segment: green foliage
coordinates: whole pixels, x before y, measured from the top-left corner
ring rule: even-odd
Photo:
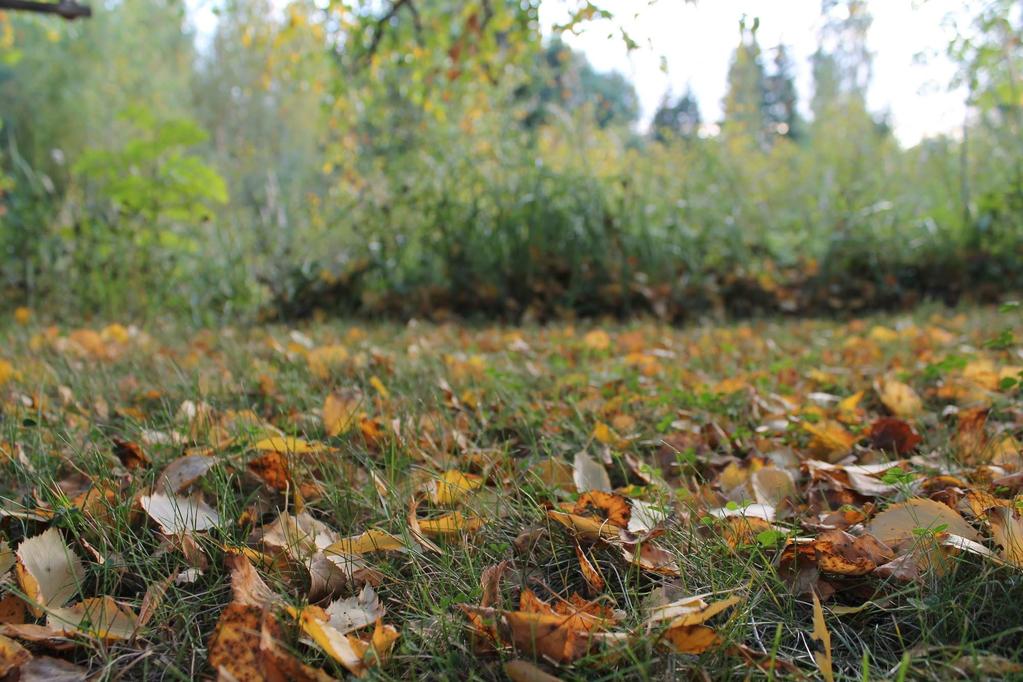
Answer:
[[[558,39],[586,21],[617,29],[605,8],[585,1],[552,36],[540,33],[540,0],[379,2],[228,0],[219,6],[215,31],[195,42],[181,4],[170,0],[99,4],[94,20],[67,25],[19,15],[0,22],[0,171],[6,179],[0,221],[0,274],[10,302],[45,301],[70,310],[181,308],[198,315],[250,312],[268,303],[275,314],[304,314],[315,310],[425,316],[458,313],[527,317],[648,312],[673,320],[701,313],[813,312],[901,305],[929,296],[954,301],[967,292],[988,299],[1023,283],[1016,264],[1023,248],[1023,148],[1015,76],[1023,67],[1011,36],[1019,23],[1010,2],[988,3],[950,50],[973,93],[971,115],[959,137],[937,137],[905,150],[863,96],[870,77],[869,14],[862,0],[826,0],[813,68],[812,119],[800,120],[791,59],[782,45],[762,52],[753,18],[745,21],[731,71],[723,121],[703,121],[693,93],[663,102],[647,135],[636,128],[636,94],[621,75],[600,73]]]
[[[227,203],[227,189],[223,178],[199,158],[188,153],[188,149],[205,141],[208,135],[194,123],[184,118],[158,122],[151,112],[137,108],[123,115],[139,132],[139,136],[129,140],[119,149],[92,149],[83,154],[71,170],[86,182],[95,183],[99,194],[109,199],[130,220],[139,217],[148,228],[156,227],[161,220],[180,221],[201,221],[209,218],[211,205]]]

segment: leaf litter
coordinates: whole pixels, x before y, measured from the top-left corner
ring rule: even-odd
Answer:
[[[99,669],[90,647],[151,648],[170,636],[184,599],[205,595],[218,576],[230,576],[231,598],[214,598],[216,618],[204,631],[207,671],[227,679],[324,680],[379,668],[407,677],[413,651],[439,636],[510,679],[559,679],[626,667],[641,651],[658,665],[697,669],[712,660],[757,673],[838,677],[874,656],[903,660],[903,651],[849,651],[853,620],[904,607],[909,589],[925,595],[971,570],[987,581],[1012,581],[1023,564],[1023,466],[1019,352],[983,345],[990,322],[959,315],[899,320],[894,324],[790,322],[775,339],[749,326],[672,330],[652,325],[581,330],[566,325],[520,331],[422,326],[391,334],[324,328],[197,334],[184,343],[134,331],[19,327],[5,356],[13,369],[2,396],[5,414],[21,415],[0,449],[5,473],[0,552],[0,673],[82,679]],[[85,394],[59,368],[86,374],[96,366],[112,378],[102,396]],[[766,601],[793,604],[787,625],[769,633],[755,625]],[[444,589],[456,574],[463,585],[428,615],[409,596]],[[196,376],[191,391],[170,381],[169,358]],[[945,661],[953,670],[979,670],[982,659]],[[994,649],[982,660],[987,669],[1007,669]],[[724,561],[735,568],[714,574],[705,567]]]

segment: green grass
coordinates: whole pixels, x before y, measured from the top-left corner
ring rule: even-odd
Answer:
[[[672,504],[675,512],[658,542],[674,554],[680,576],[661,576],[627,563],[615,546],[589,548],[608,585],[599,599],[623,612],[618,630],[641,633],[645,598],[667,584],[680,596],[726,591],[743,597],[738,605],[710,622],[725,641],[702,655],[672,654],[644,635],[561,666],[540,663],[562,679],[686,679],[702,670],[711,679],[768,679],[728,650],[737,643],[790,662],[814,677],[811,604],[806,594],[794,594],[777,566],[780,546],[727,544],[718,526],[704,524],[705,509],[728,501],[717,485],[728,460],[747,468],[752,458],[780,451],[809,458],[807,435],[794,426],[780,433],[757,433],[766,418],[764,403],[783,395],[801,410],[815,390],[843,397],[864,389],[860,429],[885,412],[871,384],[896,371],[924,397],[926,412],[913,422],[924,440],[910,469],[918,480],[942,467],[979,487],[981,475],[955,453],[955,420],[940,414],[951,401],[937,391],[955,381],[957,368],[932,369],[952,353],[1001,368],[1021,364],[1016,340],[1003,349],[982,347],[1006,329],[1020,337],[1019,311],[926,309],[909,316],[873,318],[842,323],[812,320],[678,328],[646,323],[595,326],[611,336],[607,350],[588,346],[585,327],[361,326],[340,322],[311,324],[297,330],[316,347],[342,343],[350,356],[316,377],[293,330],[284,327],[196,330],[169,323],[133,332],[120,344],[108,329],[99,357],[68,342],[69,325],[47,337],[43,324],[7,324],[2,355],[16,372],[2,388],[1,441],[25,457],[0,458],[0,507],[9,512],[44,507],[55,512],[51,522],[3,517],[0,533],[12,546],[55,525],[87,567],[77,598],[111,595],[138,608],[148,587],[190,566],[182,552],[166,545],[134,501],[186,447],[209,445],[178,412],[183,401],[204,401],[218,414],[247,409],[284,432],[333,447],[327,456],[293,459],[293,477],[320,483],[322,494],[307,501],[306,510],[345,537],[376,527],[408,539],[408,500],[448,467],[483,474],[488,483],[468,498],[462,509],[487,519],[480,531],[437,541],[442,550],[366,555],[366,562],[384,575],[377,591],[401,636],[387,664],[370,672],[371,679],[504,679],[501,662],[526,655],[504,647],[486,656],[473,650],[468,621],[455,605],[479,603],[484,568],[514,558],[519,584],[565,596],[586,590],[570,533],[547,519],[543,504],[573,499],[575,490],[556,490],[530,473],[537,460],[605,450],[592,436],[596,424],[627,415],[633,424],[618,430],[628,439],[607,449],[614,486],[639,485],[630,495]],[[943,576],[927,571],[918,582],[900,583],[867,576],[832,579],[839,592],[824,603],[838,680],[999,678],[993,657],[1016,658],[1023,643],[1023,572],[963,553]],[[208,640],[231,593],[223,546],[250,545],[255,526],[234,521],[255,504],[263,505],[257,521],[268,523],[295,498],[274,493],[246,472],[257,428],[214,451],[219,461],[198,485],[224,522],[197,538],[208,564],[194,584],[171,585],[155,616],[135,640],[107,643],[81,638],[63,656],[107,679],[192,679],[212,673],[206,663]],[[356,430],[328,438],[318,414],[328,392],[360,390],[361,408],[388,433],[399,419],[402,434],[373,447]],[[693,453],[681,452],[682,472],[668,470],[664,442],[681,432],[684,423],[719,426],[737,441],[732,449],[705,434]],[[77,510],[57,488],[77,477],[118,485],[118,493],[102,514]],[[1020,433],[1018,388],[989,391],[989,433]],[[265,580],[290,603],[303,606],[309,579],[300,571],[260,570]],[[319,649],[302,642],[294,624],[284,617],[290,649],[304,661],[341,678],[344,670]],[[114,437],[141,443],[150,465],[126,472],[112,452]],[[870,600],[880,604],[851,615],[835,615],[828,608]],[[625,454],[658,471],[649,485],[638,478]],[[895,340],[870,341],[875,324],[898,331]],[[743,386],[731,395],[717,395],[713,388],[726,378]],[[779,523],[793,535],[807,535],[797,516]],[[391,396],[386,399],[371,385],[378,376]],[[458,409],[438,384],[442,378],[451,386]],[[514,608],[513,590],[503,590],[503,607]],[[516,540],[528,529],[538,534],[531,544]],[[21,593],[12,577],[0,591]],[[181,442],[154,443],[154,432]],[[861,448],[861,462],[882,456]],[[796,504],[806,504],[804,478]],[[874,501],[879,508],[905,493]],[[939,342],[930,327],[949,332]]]

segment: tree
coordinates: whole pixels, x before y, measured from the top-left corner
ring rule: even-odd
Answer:
[[[547,120],[550,107],[555,106],[568,111],[591,106],[594,119],[600,127],[631,124],[637,119],[639,110],[638,98],[632,84],[618,72],[603,73],[596,70],[583,54],[571,49],[557,35],[547,42],[542,54],[537,57],[537,67],[534,78],[520,90],[520,97],[532,98],[532,110],[524,121],[528,127],[533,127]]]
[[[684,94],[673,103],[665,96],[654,115],[651,128],[655,139],[664,142],[675,136],[687,140],[695,138],[698,134],[702,121],[699,105],[691,86],[688,86]]]
[[[786,47],[779,44],[774,51],[774,70],[766,79],[766,117],[769,129],[792,139],[798,139],[802,132],[802,121],[798,111],[798,97],[795,85],[794,65]]]
[[[759,27],[759,19],[755,19],[749,27],[745,16],[740,22],[740,41],[734,53],[727,77],[728,87],[724,103],[725,118],[723,127],[726,134],[751,137],[761,145],[766,144],[766,77],[762,61],[762,57],[756,34]]]

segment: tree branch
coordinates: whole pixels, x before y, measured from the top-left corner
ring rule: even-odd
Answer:
[[[91,7],[79,4],[76,0],[61,0],[55,3],[32,0],[0,0],[0,10],[12,10],[39,13],[56,14],[67,20],[73,20],[78,18],[91,17],[92,13]]]
[[[407,7],[412,14],[418,37],[422,29],[419,16],[417,9],[411,0],[394,0],[389,9],[376,23],[373,38],[367,50],[366,55],[367,61],[371,60],[378,48],[383,37],[387,25],[399,12],[403,7]]]

